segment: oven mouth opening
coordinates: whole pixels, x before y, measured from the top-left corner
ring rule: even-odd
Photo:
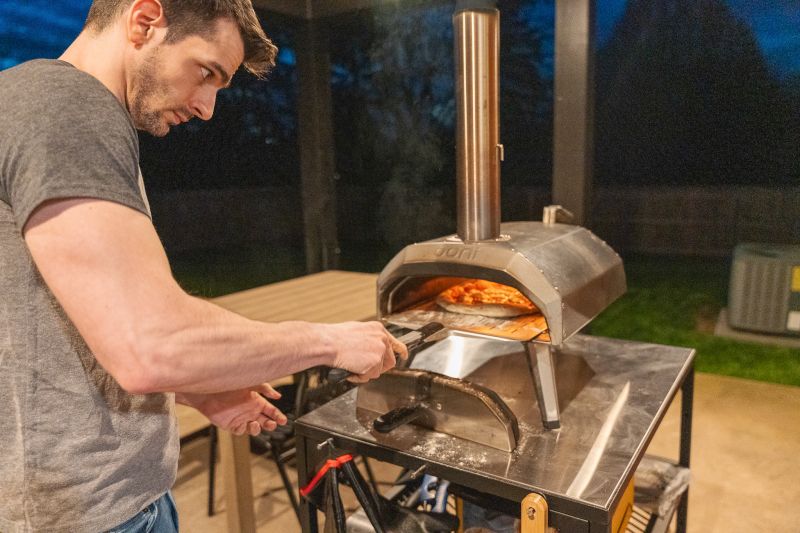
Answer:
[[[525,287],[511,281],[507,275],[471,277],[440,275],[401,278],[384,294],[385,298],[380,302],[381,318],[384,322],[414,329],[431,322],[441,322],[446,328],[497,338],[525,342],[532,341],[550,343],[549,328],[547,319],[537,305],[535,296]],[[520,291],[511,297],[516,305],[492,302],[498,293],[503,297],[515,293],[508,288]],[[465,303],[453,302],[447,299],[446,294],[463,295],[466,290]],[[521,302],[527,300],[533,308],[529,312]],[[515,316],[490,316],[504,313],[515,314]],[[477,298],[479,302],[470,302],[470,294]],[[440,297],[446,290],[445,300]],[[485,303],[480,298],[488,299]]]

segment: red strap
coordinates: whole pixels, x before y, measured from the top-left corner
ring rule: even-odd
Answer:
[[[327,460],[320,470],[315,475],[309,483],[304,487],[300,489],[300,494],[305,497],[311,492],[312,492],[317,485],[330,468],[337,468],[346,463],[353,460],[353,456],[350,454],[346,454],[334,459]]]

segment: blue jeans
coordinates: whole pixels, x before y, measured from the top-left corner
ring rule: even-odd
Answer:
[[[178,533],[178,517],[174,499],[169,491],[163,495],[127,521],[112,529],[107,533]]]

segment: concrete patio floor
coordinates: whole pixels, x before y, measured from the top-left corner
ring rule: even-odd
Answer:
[[[692,450],[692,482],[690,488],[689,531],[693,533],[800,533],[800,392],[798,388],[706,374],[696,374]],[[182,531],[205,533],[224,533],[226,528],[222,482],[218,476],[216,504],[217,515],[206,517],[207,477],[207,438],[187,445],[183,452],[174,492],[180,515]],[[259,532],[296,532],[300,529],[273,465],[264,459],[253,456],[253,472],[256,516]],[[679,403],[676,399],[648,449],[649,454],[678,459]],[[394,477],[396,467],[379,465],[378,478],[388,481]]]

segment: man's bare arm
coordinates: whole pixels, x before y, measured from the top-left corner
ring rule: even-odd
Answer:
[[[137,211],[116,203],[96,199],[74,198],[48,202],[38,207],[24,227],[24,236],[33,258],[45,281],[99,361],[126,390],[135,393],[164,391],[187,392],[215,392],[246,388],[316,365],[340,366],[366,377],[375,377],[394,363],[393,351],[405,349],[378,323],[311,324],[302,321],[267,324],[249,320],[185,293],[173,279],[164,250],[149,219]]]

